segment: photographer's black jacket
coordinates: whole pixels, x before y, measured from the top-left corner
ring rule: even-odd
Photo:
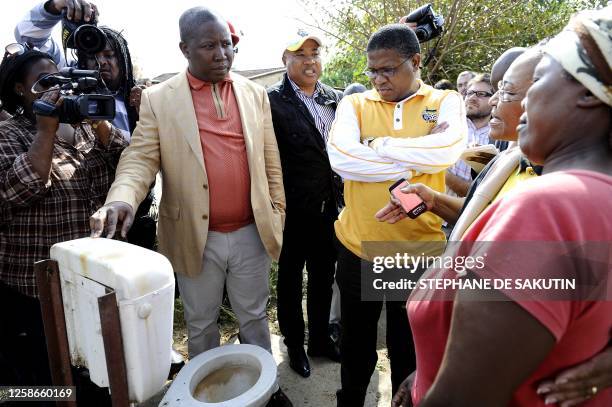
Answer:
[[[315,125],[314,120],[307,108],[295,93],[285,73],[284,80],[270,87],[267,91],[270,100],[274,129],[279,148],[281,160],[288,213],[321,213],[323,207],[333,203],[335,209],[343,205],[342,194],[342,179],[332,171],[326,150],[325,141]],[[316,102],[332,106],[336,110],[341,94],[329,86],[321,84],[322,91]]]

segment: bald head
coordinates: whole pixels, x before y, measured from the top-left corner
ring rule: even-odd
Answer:
[[[528,49],[521,47],[514,47],[507,50],[503,53],[498,58],[493,65],[491,72],[491,84],[496,92],[498,89],[498,84],[503,78],[504,74],[515,60],[524,53]]]
[[[204,7],[195,7],[184,12],[179,21],[181,40],[179,44],[181,51],[188,62],[189,72],[198,79],[211,83],[217,83],[224,80],[229,73],[233,62],[234,50],[231,34],[227,22],[219,14]]]
[[[187,42],[193,38],[195,33],[199,31],[196,29],[203,24],[212,21],[224,22],[225,20],[216,12],[208,8],[199,6],[186,10],[181,16],[179,20],[180,37],[182,42]]]
[[[344,89],[343,96],[345,96],[350,95],[356,93],[361,93],[366,91],[367,89],[363,84],[359,83],[353,83],[349,85],[348,85],[345,90]]]

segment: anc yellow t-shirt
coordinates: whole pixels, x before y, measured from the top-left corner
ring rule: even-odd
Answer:
[[[445,241],[445,236],[441,229],[442,219],[430,212],[425,212],[415,219],[405,219],[395,224],[379,222],[375,219],[375,213],[389,202],[389,188],[394,182],[365,182],[346,180],[344,186],[344,197],[346,205],[335,224],[336,235],[342,244],[354,254],[365,259],[370,257],[362,251],[362,242],[433,241]],[[359,123],[362,141],[369,138],[384,137],[394,137],[413,138],[428,135],[436,124],[441,102],[451,92],[438,90],[422,83],[417,93],[403,104],[403,128],[396,130],[393,125],[394,111],[397,107],[397,103],[382,100],[376,91],[352,95],[347,97],[354,107]],[[414,173],[410,183],[422,183],[439,192],[445,192],[445,170],[433,174]],[[424,245],[424,255],[440,255],[440,245]]]
[[[528,179],[539,176],[537,174],[531,166],[527,166],[524,170],[521,170],[521,165],[519,164],[514,172],[510,176],[507,180],[494,198],[492,202],[496,202],[522,182]]]

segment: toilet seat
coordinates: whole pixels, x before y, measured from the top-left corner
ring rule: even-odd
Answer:
[[[201,354],[190,361],[182,368],[159,405],[159,407],[257,407],[265,405],[276,389],[277,375],[277,366],[271,354],[259,346],[244,344],[235,345],[231,344],[212,349]],[[212,372],[228,364],[242,364],[258,366],[260,374],[255,384],[249,389],[237,397],[229,400],[217,403],[202,402],[193,397],[193,393],[198,383]]]

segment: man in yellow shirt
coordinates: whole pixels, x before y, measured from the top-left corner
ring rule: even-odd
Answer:
[[[345,207],[335,225],[339,248],[336,278],[340,289],[342,318],[341,371],[342,388],[338,393],[338,406],[363,406],[367,387],[377,361],[376,345],[377,325],[382,308],[383,298],[378,298],[374,301],[363,301],[361,294],[362,260],[371,260],[361,247],[364,241],[383,242],[402,241],[443,242],[445,238],[441,229],[442,219],[431,213],[425,213],[415,220],[392,225],[378,223],[373,215],[388,201],[389,186],[399,179],[410,177],[441,192],[445,189],[444,170],[456,162],[466,145],[467,130],[464,106],[460,95],[454,91],[433,89],[417,78],[421,58],[418,40],[413,31],[405,23],[384,26],[370,37],[367,48],[367,69],[365,73],[370,79],[374,90],[345,97],[339,105],[328,142],[328,152],[332,168],[345,179]],[[404,305],[406,298],[391,302],[387,297],[387,343],[391,365],[392,384],[394,392],[405,376],[415,369],[414,351]]]

